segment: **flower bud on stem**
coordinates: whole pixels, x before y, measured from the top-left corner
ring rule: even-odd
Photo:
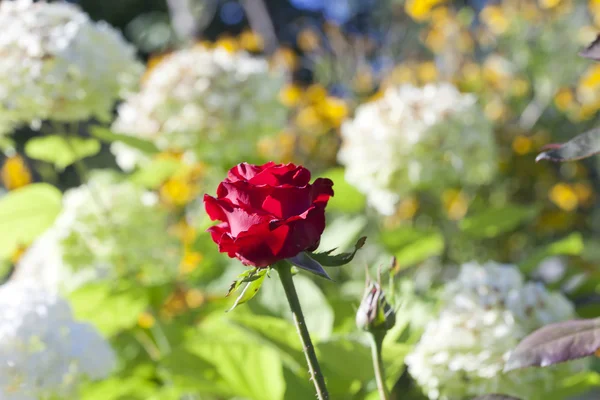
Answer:
[[[295,325],[299,334],[303,349],[307,362],[312,380],[315,386],[317,396],[319,400],[328,400],[329,398],[324,378],[321,371],[315,351],[306,324],[301,308],[298,296],[293,282],[291,270],[291,265],[284,261],[280,261],[275,266],[277,270],[290,307]]]

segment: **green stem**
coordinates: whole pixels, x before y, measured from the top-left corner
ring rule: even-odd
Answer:
[[[321,372],[317,357],[308,331],[299,300],[293,281],[291,270],[291,266],[286,262],[282,262],[277,264],[277,270],[288,301],[292,312],[293,319],[302,343],[303,349],[309,369],[310,375],[316,389],[318,400],[328,400],[329,398],[324,378]]]
[[[369,332],[369,336],[371,337],[371,346],[373,365],[379,394],[380,400],[389,400],[389,394],[386,387],[385,380],[385,375],[382,357],[381,353],[384,335],[379,335],[375,333]]]

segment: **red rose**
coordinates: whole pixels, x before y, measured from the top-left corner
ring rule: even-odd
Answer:
[[[321,235],[325,227],[325,208],[329,199],[333,194],[333,182],[328,179],[318,178],[310,185],[311,174],[306,168],[292,164],[281,165],[270,162],[261,166],[241,163],[230,170],[226,179],[218,186],[216,198],[208,195],[204,196],[205,208],[211,220],[219,220],[221,223],[208,229],[213,239],[219,246],[219,251],[228,253],[229,257],[240,259],[244,264],[259,267],[266,267],[280,260],[292,257],[306,250],[313,251],[318,247]]]

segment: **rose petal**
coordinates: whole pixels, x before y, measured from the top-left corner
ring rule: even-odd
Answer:
[[[227,180],[234,182],[241,180],[244,181],[248,181],[261,172],[265,169],[269,168],[277,164],[273,162],[269,162],[261,166],[257,166],[246,163],[241,163],[230,169],[228,173]]]
[[[256,186],[244,181],[238,181],[236,182],[222,182],[217,189],[217,195],[219,199],[228,199],[233,204],[241,206],[252,210],[261,209],[263,203],[266,198],[274,188],[267,186]]]
[[[262,209],[280,219],[285,219],[302,214],[312,205],[312,189],[309,185],[304,187],[279,187],[273,188],[270,194],[265,199],[261,206]]]
[[[241,259],[244,264],[260,267],[265,267],[274,263],[282,258],[279,254],[285,243],[289,230],[289,226],[282,226],[274,230],[269,229],[269,224],[256,225],[248,231],[243,233],[234,241],[237,250],[236,255]]]
[[[310,180],[310,172],[303,167],[291,163],[283,165],[275,165],[265,169],[248,181],[252,184],[257,185],[282,186],[280,185],[305,186]]]
[[[301,215],[295,216],[285,220],[273,221],[269,224],[271,229],[278,229],[282,226],[289,226],[289,232],[284,245],[278,255],[282,258],[286,258],[293,257],[299,253],[307,250],[311,251],[317,248],[319,244],[320,238],[325,228],[325,213],[323,208],[314,206]]]
[[[267,224],[273,219],[270,215],[254,213],[250,212],[243,208],[232,204],[228,199],[217,199],[207,195],[206,194],[204,199],[206,211],[213,220],[216,219],[228,223],[230,228],[229,232],[234,239],[242,232],[246,232],[255,225],[266,223]]]
[[[334,192],[332,187],[333,183],[330,179],[324,178],[317,178],[312,185],[312,200],[313,204],[317,204],[323,207],[326,206],[330,197],[334,196]]]

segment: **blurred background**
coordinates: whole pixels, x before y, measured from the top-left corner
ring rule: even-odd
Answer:
[[[562,142],[597,126],[600,107],[600,64],[577,55],[600,31],[600,0],[72,0],[91,19],[82,24],[106,33],[105,21],[133,46],[130,52],[106,45],[65,58],[69,64],[43,86],[29,66],[45,57],[17,54],[15,64],[0,64],[0,122],[2,155],[0,213],[0,256],[5,284],[33,277],[41,288],[57,291],[69,303],[75,318],[92,325],[110,345],[114,365],[102,373],[66,374],[57,378],[70,394],[40,388],[37,366],[23,367],[0,393],[7,397],[30,385],[37,394],[23,399],[73,398],[75,391],[83,400],[306,399],[314,397],[283,293],[270,278],[253,300],[226,314],[233,300],[225,297],[230,284],[246,268],[220,252],[205,231],[212,223],[203,212],[202,194],[213,194],[229,168],[240,162],[294,162],[334,181],[335,194],[327,209],[328,224],[319,249],[349,250],[363,234],[368,242],[349,266],[330,270],[334,283],[300,273],[295,278],[333,399],[378,399],[368,344],[354,324],[367,275],[380,278],[398,318],[383,347],[384,360],[393,399],[468,399],[496,391],[528,400],[598,398],[600,364],[595,357],[549,368],[502,374],[503,358],[525,335],[548,323],[575,318],[597,318],[600,314],[600,225],[598,157],[563,164],[534,161],[542,146]],[[128,69],[130,85],[100,112],[82,112],[83,118],[57,116],[69,93],[47,89],[62,79],[105,82],[87,94],[111,92],[115,74]],[[37,39],[19,33],[0,38],[0,56],[44,36],[51,55],[61,58],[61,18],[0,7],[0,21],[21,18]],[[9,361],[17,339],[28,329],[0,338],[0,359]],[[95,354],[74,338],[80,365],[93,364]],[[41,108],[47,98],[52,106],[47,114],[14,110]],[[48,343],[48,367],[59,358]],[[81,48],[93,49],[99,39],[91,37]],[[115,69],[102,77],[94,65]],[[43,33],[47,26],[59,26],[53,35]]]

